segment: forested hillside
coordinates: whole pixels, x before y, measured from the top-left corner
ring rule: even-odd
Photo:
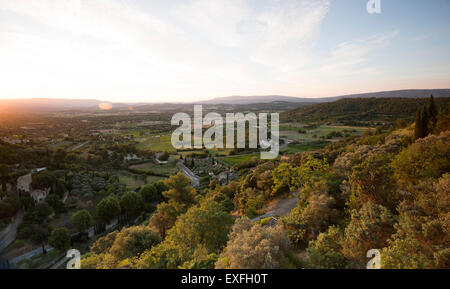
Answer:
[[[349,125],[356,125],[367,122],[378,121],[392,122],[400,118],[413,120],[418,107],[427,103],[427,98],[357,98],[353,99],[344,99],[329,103],[324,103],[307,106],[285,112],[281,114],[281,120],[288,122],[306,122],[329,123],[339,123]],[[438,110],[447,106],[450,101],[450,97],[444,98],[436,98],[435,102]]]
[[[432,98],[420,112],[421,130],[415,130],[414,125],[370,132],[361,137],[350,137],[331,144],[323,149],[283,158],[279,161],[256,161],[253,166],[239,169],[239,180],[221,186],[214,180],[204,190],[190,187],[190,180],[181,174],[175,175],[165,181],[166,188],[161,195],[163,199],[150,219],[140,225],[112,232],[97,240],[82,260],[82,268],[235,268],[250,269],[273,268],[365,268],[367,261],[366,253],[372,249],[380,249],[382,268],[450,268],[450,145],[450,116],[448,110],[443,110],[434,118],[435,107]],[[299,196],[297,206],[287,215],[256,221],[249,218],[262,214],[267,203],[293,195]],[[140,197],[152,192],[143,190]],[[424,131],[428,134],[424,137],[418,135]]]

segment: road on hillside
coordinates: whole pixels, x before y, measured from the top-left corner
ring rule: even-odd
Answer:
[[[14,264],[24,259],[29,259],[35,256],[43,253],[42,247],[40,247],[36,249],[26,253],[22,255],[11,260],[9,262]],[[47,245],[44,247],[47,252],[53,250],[53,247]]]
[[[193,187],[198,187],[200,183],[200,178],[196,175],[188,168],[186,167],[182,161],[178,161],[177,163],[177,167],[189,178],[190,178],[192,183],[191,183]]]
[[[265,214],[260,216],[253,219],[251,221],[256,222],[262,219],[274,216],[286,216],[296,207],[299,200],[297,197],[291,197],[293,198],[289,198],[283,199],[279,201],[278,202],[273,209]]]
[[[15,240],[18,226],[21,224],[23,217],[25,212],[22,210],[20,210],[13,219],[13,222],[6,228],[6,232],[3,233],[1,238],[0,241],[0,253],[11,243]]]

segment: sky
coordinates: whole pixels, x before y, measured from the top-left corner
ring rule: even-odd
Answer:
[[[0,98],[62,98],[95,99],[113,102],[188,102],[234,95],[281,95],[301,97],[324,97],[356,93],[403,89],[450,88],[450,0],[381,0],[381,14],[369,14],[366,8],[367,0],[129,0],[0,0]]]

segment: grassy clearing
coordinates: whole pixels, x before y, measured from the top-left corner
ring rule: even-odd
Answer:
[[[129,168],[131,169],[138,170],[146,172],[150,171],[153,172],[166,175],[171,175],[177,172],[178,172],[178,168],[176,166],[176,162],[174,161],[169,161],[169,163],[165,164],[156,164],[152,162],[149,162],[130,166]]]
[[[221,160],[232,166],[239,163],[250,161],[255,157],[259,159],[260,155],[260,153],[252,153],[254,154],[238,155],[224,157],[218,158]]]
[[[369,128],[360,127],[340,126],[321,126],[314,128],[305,128],[298,124],[291,125],[280,125],[280,137],[288,139],[295,141],[305,142],[309,142],[316,141],[322,137],[326,137],[329,133],[334,132],[340,132],[344,135],[353,136],[359,136]],[[307,133],[299,133],[299,129],[305,130]]]
[[[282,150],[283,153],[294,154],[298,153],[302,153],[311,150],[315,150],[323,148],[325,145],[326,144],[321,145],[313,144],[290,144]]]
[[[128,190],[135,190],[140,187],[146,185],[144,184],[149,184],[157,181],[165,179],[164,177],[154,176],[149,176],[141,175],[129,174],[124,172],[118,175],[119,179],[120,183],[121,183],[125,184]]]
[[[169,134],[159,134],[157,135],[153,135],[145,137],[137,138],[136,139],[139,143],[137,144],[137,148],[139,149],[152,151],[157,152],[163,151],[172,152],[176,152],[175,148],[172,146],[171,139],[171,135]]]

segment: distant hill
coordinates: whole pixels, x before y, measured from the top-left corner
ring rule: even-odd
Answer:
[[[283,102],[297,103],[304,102],[310,103],[321,102],[317,99],[311,98],[300,98],[287,96],[271,95],[264,96],[236,96],[220,97],[209,100],[197,102],[203,104],[245,104],[260,103]]]
[[[91,99],[55,99],[37,98],[35,99],[10,99],[0,100],[0,111],[13,112],[15,111],[20,112],[46,112],[69,111],[92,111],[99,110],[99,105],[102,101]],[[129,106],[124,104],[119,103],[112,103],[113,109],[125,109]]]
[[[316,98],[300,98],[296,97],[275,95],[259,96],[236,96],[220,97],[205,101],[197,102],[204,104],[240,104],[263,103],[279,102],[302,103],[313,103],[332,102],[340,99],[353,98],[396,98],[400,97],[405,98],[419,98],[428,97],[431,93],[436,97],[450,97],[450,89],[420,89],[418,90],[405,90],[387,91],[366,93],[346,95],[332,97]]]
[[[414,98],[347,98],[332,102],[316,104],[299,108],[292,110],[286,111],[281,114],[281,120],[288,122],[305,122],[328,123],[339,123],[349,125],[356,125],[362,122],[379,121],[384,121],[388,122],[393,121],[399,118],[409,119],[413,119],[418,108],[427,103],[428,98]],[[450,97],[440,98],[435,97],[436,106],[440,107],[446,105],[450,102]]]
[[[77,109],[85,109],[98,107],[101,102],[97,100],[85,100],[63,99],[46,99],[38,98],[36,99],[24,99],[0,100],[0,109],[5,110],[32,111],[55,111]]]
[[[321,98],[301,98],[286,96],[275,95],[261,96],[237,96],[221,97],[195,103],[218,107],[223,110],[283,110],[311,105],[311,104],[333,102],[340,99],[363,98],[418,98],[427,97],[432,93],[436,98],[445,97],[450,97],[450,89],[434,89],[430,90],[405,90],[358,94]],[[57,99],[38,98],[34,99],[20,99],[4,100],[0,99],[0,112],[48,112],[71,111],[99,111],[99,105],[103,101],[92,99]],[[170,110],[184,108],[194,103],[142,103],[111,103],[113,110],[127,110],[131,107],[137,111],[149,111]]]

